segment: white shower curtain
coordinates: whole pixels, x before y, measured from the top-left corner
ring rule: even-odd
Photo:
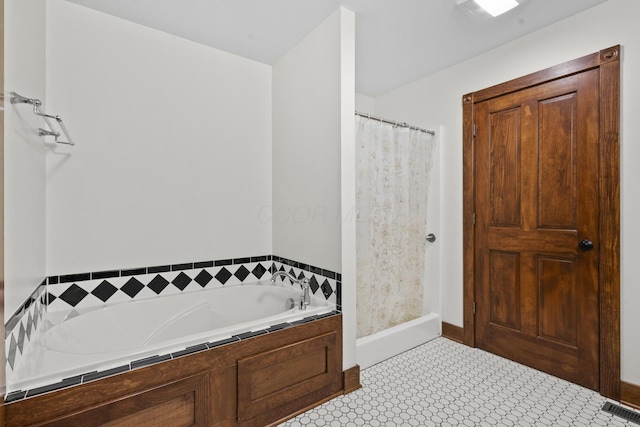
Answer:
[[[433,136],[424,132],[396,126],[356,115],[356,144],[357,174],[356,202],[357,294],[357,337],[363,337],[422,316],[423,294],[424,259],[426,244],[427,196],[435,141]]]

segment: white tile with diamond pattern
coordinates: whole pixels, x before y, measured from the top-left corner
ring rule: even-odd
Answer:
[[[343,427],[368,426],[417,426],[421,427],[438,426],[614,426],[639,426],[599,410],[607,400],[595,392],[483,351],[465,346],[443,338],[437,339],[361,371],[362,388],[350,394],[336,398],[285,423],[280,427],[320,426]]]

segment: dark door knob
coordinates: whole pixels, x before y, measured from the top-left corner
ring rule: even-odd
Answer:
[[[588,251],[593,249],[594,245],[593,242],[588,239],[583,239],[579,244],[579,248],[584,251]]]

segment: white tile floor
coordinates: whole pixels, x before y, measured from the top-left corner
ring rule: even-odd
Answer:
[[[366,426],[444,426],[639,426],[599,410],[607,400],[595,392],[483,351],[458,344],[444,338],[438,338],[432,341],[362,371],[361,378],[362,388],[350,394],[336,398],[285,423],[280,427],[319,426],[343,427]]]

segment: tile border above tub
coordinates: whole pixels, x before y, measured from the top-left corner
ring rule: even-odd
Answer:
[[[341,308],[341,277],[340,273],[274,255],[255,256],[152,266],[51,276],[47,278],[47,292],[44,302],[47,306],[47,310],[52,312],[85,308],[138,299],[196,291],[229,285],[268,279],[268,275],[276,271],[286,271],[298,278],[308,277],[314,295],[320,296]]]

